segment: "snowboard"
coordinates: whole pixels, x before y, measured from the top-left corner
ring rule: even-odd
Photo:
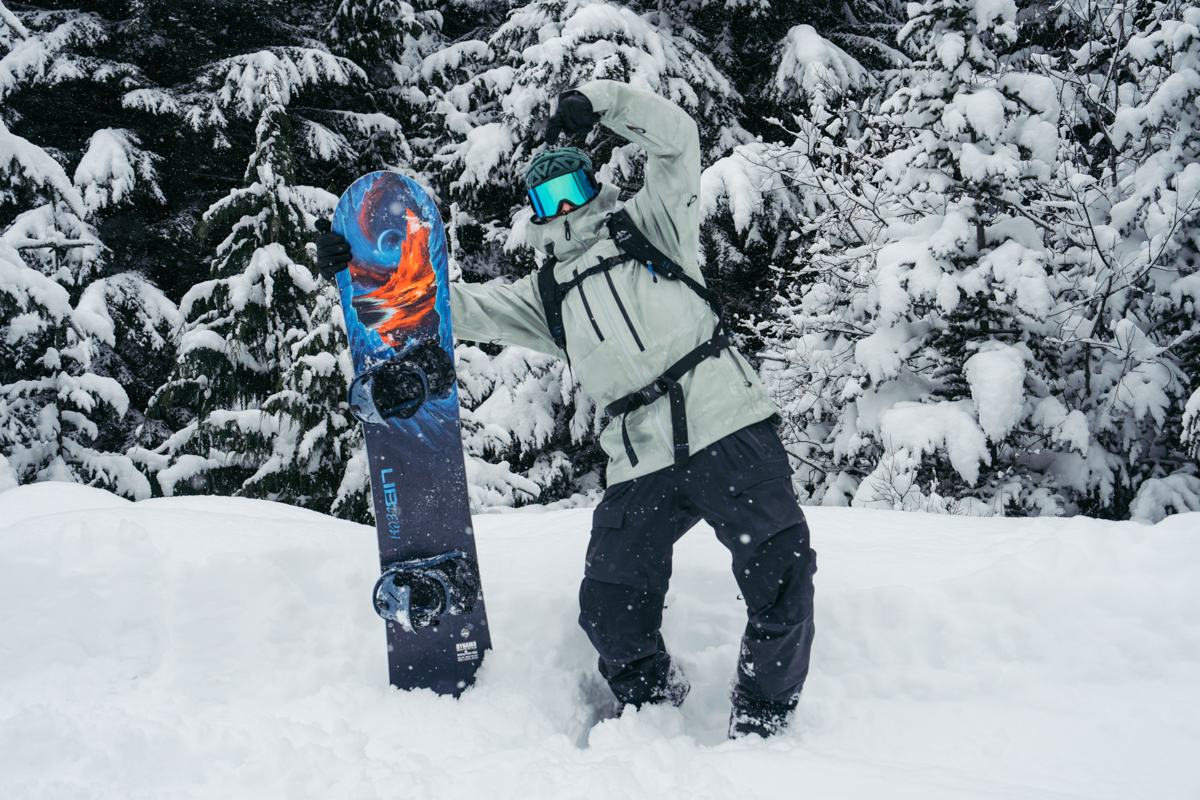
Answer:
[[[383,171],[361,176],[342,194],[332,220],[332,229],[347,238],[353,260],[336,276],[355,374],[350,393],[350,407],[364,428],[382,571],[374,596],[376,610],[386,621],[390,684],[402,689],[426,688],[456,697],[472,683],[490,642],[469,508],[453,363],[453,345],[446,238],[440,215],[426,192],[415,182],[395,172]]]

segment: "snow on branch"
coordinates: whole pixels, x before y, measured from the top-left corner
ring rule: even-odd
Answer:
[[[661,94],[694,114],[711,114],[716,111],[713,98],[738,99],[738,93],[728,79],[687,38],[666,36],[658,26],[631,10],[597,0],[568,0],[565,5],[538,1],[513,12],[490,40],[494,51],[518,50],[523,64],[516,77],[519,89],[506,94],[502,103],[505,112],[523,125],[538,117],[560,90],[596,79],[615,79]]]
[[[115,65],[92,59],[82,59],[63,54],[70,48],[95,46],[108,38],[104,20],[96,13],[76,13],[46,33],[32,33],[22,26],[23,36],[19,30],[20,41],[0,59],[0,100],[28,83],[56,83],[88,77],[99,70],[111,72]],[[22,24],[5,8],[5,16],[0,16],[10,26]]]
[[[12,32],[20,39],[28,39],[30,35],[28,30],[12,12],[5,6],[3,2],[0,2],[0,21],[7,25]]]
[[[785,102],[806,98],[813,107],[826,107],[829,100],[875,85],[875,81],[861,64],[838,46],[818,34],[811,25],[799,25],[790,29],[781,46],[781,53],[772,88],[775,97]]]
[[[0,119],[0,178],[7,178],[10,183],[30,183],[38,187],[49,188],[81,218],[86,216],[86,206],[79,192],[68,178],[63,167],[43,149],[25,139],[10,132]]]
[[[203,84],[216,87],[215,104],[222,109],[231,109],[245,117],[256,117],[263,107],[272,103],[289,104],[295,94],[306,88],[327,83],[342,86],[367,80],[366,73],[352,61],[315,48],[283,47],[224,59],[211,65],[202,79]]]
[[[76,284],[85,280],[91,264],[99,258],[104,249],[103,243],[97,238],[93,229],[74,214],[48,203],[18,215],[0,237],[16,250],[29,252],[47,273],[55,273],[68,264],[72,269],[58,276],[63,283]]]
[[[10,296],[21,311],[29,311],[34,304],[46,310],[56,322],[71,315],[70,297],[67,290],[52,279],[28,267],[14,248],[0,238],[0,293]],[[8,320],[8,338],[15,339],[23,334],[14,320]]]
[[[319,123],[304,118],[300,123],[300,142],[310,156],[326,161],[352,160],[356,157],[356,153],[347,140],[345,136]]]
[[[73,320],[79,330],[111,346],[115,346],[118,323],[114,319],[114,310],[118,313],[125,309],[133,309],[135,325],[139,326],[137,332],[150,347],[157,349],[165,345],[166,341],[161,331],[178,329],[184,322],[178,308],[168,297],[137,273],[127,272],[90,282],[84,291],[72,314]]]
[[[766,143],[754,143],[740,146],[729,156],[718,160],[702,172],[701,181],[701,219],[708,219],[717,214],[723,205],[727,205],[738,233],[742,233],[750,227],[754,218],[770,205],[769,198],[776,196],[783,200],[782,192],[788,181],[795,181],[811,171],[803,160],[797,165],[798,155],[793,150]]]
[[[117,205],[129,199],[139,180],[161,202],[167,201],[158,183],[154,165],[159,156],[140,148],[139,136],[129,130],[107,128],[96,131],[92,136],[87,150],[75,171],[74,184],[82,193],[84,205],[90,214],[112,205]]]
[[[170,91],[159,88],[141,88],[126,93],[122,98],[122,104],[123,108],[140,110],[157,115],[167,114],[176,115],[181,114],[182,104],[176,95]]]

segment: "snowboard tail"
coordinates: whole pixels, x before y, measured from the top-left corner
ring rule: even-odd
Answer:
[[[470,685],[490,643],[468,500],[455,384],[445,231],[435,206],[418,184],[394,172],[375,172],[356,180],[341,197],[331,227],[349,241],[353,259],[337,278],[355,372],[349,403],[364,428],[382,571],[376,587],[376,607],[387,622],[389,682],[401,689],[424,688],[456,696]]]

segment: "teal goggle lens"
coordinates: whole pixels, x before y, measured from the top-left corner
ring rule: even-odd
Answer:
[[[573,172],[561,175],[539,184],[528,191],[535,213],[541,218],[549,218],[557,215],[562,202],[569,202],[577,207],[583,205],[596,195],[596,191],[588,177],[586,170],[580,169]]]

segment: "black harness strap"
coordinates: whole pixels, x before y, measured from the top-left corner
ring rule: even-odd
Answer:
[[[545,261],[538,274],[538,287],[550,334],[556,345],[566,353],[566,344],[561,305],[562,297],[559,293],[559,287],[554,276],[554,272],[558,259],[551,255]]]
[[[669,280],[678,280],[707,302],[719,319],[722,315],[722,306],[716,294],[689,276],[656,247],[634,224],[627,210],[623,209],[610,216],[607,223],[611,237],[621,251],[648,267],[655,276],[661,275]]]
[[[618,255],[607,258],[562,284],[558,283],[554,275],[557,259],[552,256],[545,261],[538,274],[538,287],[550,333],[557,346],[566,353],[566,342],[562,314],[562,302],[569,291],[579,286],[586,278],[609,271],[620,264],[633,259],[647,266],[656,279],[660,275],[669,280],[678,280],[700,297],[711,307],[718,319],[713,336],[685,355],[648,385],[609,404],[605,409],[610,416],[622,415],[622,441],[631,465],[636,467],[639,461],[628,435],[626,418],[629,412],[650,405],[664,395],[668,396],[671,410],[674,463],[678,465],[685,463],[690,451],[684,393],[679,380],[705,359],[719,356],[721,351],[732,346],[721,321],[722,307],[716,294],[686,274],[639,231],[627,211],[623,209],[610,216],[608,223],[610,235],[620,251]]]
[[[650,405],[665,394],[669,396],[671,412],[674,453],[674,464],[679,465],[687,461],[690,448],[687,429],[687,421],[683,390],[679,382],[682,377],[706,359],[719,356],[722,350],[732,345],[726,334],[716,333],[713,337],[692,350],[670,367],[658,378],[646,386],[609,404],[605,409],[610,416],[622,415],[622,439],[625,450],[632,466],[637,466],[638,461],[627,432],[627,414],[635,409]]]
[[[602,260],[595,265],[574,276],[569,282],[557,284],[560,302],[573,289],[577,287],[589,277],[610,271],[614,267],[629,260],[629,255],[619,254]]]

